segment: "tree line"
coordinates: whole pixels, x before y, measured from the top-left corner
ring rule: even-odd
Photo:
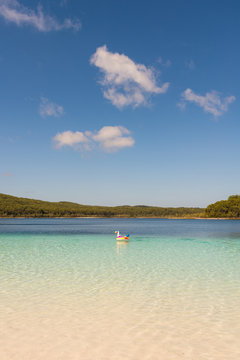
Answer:
[[[115,206],[117,207],[83,205],[71,202],[59,201],[61,202],[51,202],[31,199],[23,198],[2,194],[0,194],[0,217],[34,217],[38,218],[59,217],[125,217],[133,218],[135,217],[160,218],[240,218],[240,195],[232,195],[226,200],[222,200],[210,205],[206,209],[191,207],[157,207],[140,205],[136,206]]]
[[[240,218],[240,195],[232,195],[226,200],[217,201],[217,202],[208,206],[205,211],[206,217],[211,218]]]
[[[104,206],[97,206],[83,205],[75,203],[62,201],[58,202],[51,202],[31,199],[23,198],[2,194],[0,194],[0,217],[34,217],[38,218],[51,217],[130,217],[156,217],[160,218],[162,217],[181,218],[204,217],[204,209],[191,207],[156,207],[139,205],[137,206],[127,206],[129,205],[112,207]]]

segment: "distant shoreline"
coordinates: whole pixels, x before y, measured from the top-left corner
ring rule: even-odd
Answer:
[[[42,219],[46,218],[51,219],[57,218],[62,219],[85,219],[143,219],[189,219],[230,220],[240,220],[240,195],[235,195],[229,196],[228,200],[222,200],[207,206],[207,208],[193,207],[164,207],[141,205],[132,206],[128,205],[118,206],[107,206],[85,205],[65,201],[53,202],[24,198],[22,198],[0,193],[0,218],[7,219],[11,218],[20,219],[33,219],[37,218]]]
[[[28,216],[24,217],[0,217],[0,219],[49,219],[158,219],[177,220],[240,220],[240,218],[217,218],[197,217],[123,217],[119,216],[105,217],[98,216],[80,217],[31,217]]]

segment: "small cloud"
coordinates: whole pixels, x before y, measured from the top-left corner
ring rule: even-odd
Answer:
[[[185,66],[190,70],[194,70],[196,66],[195,67],[195,63],[191,58],[189,61],[188,59],[185,63]]]
[[[67,6],[67,4],[68,0],[61,0],[60,3],[61,8],[62,7]]]
[[[145,65],[136,63],[127,56],[123,54],[109,52],[105,44],[104,46],[97,48],[97,49],[90,59],[90,63],[98,67],[103,74],[103,78],[101,82],[104,90],[103,93],[104,97],[109,100],[118,108],[122,108],[126,106],[132,105],[134,108],[140,105],[146,105],[148,98],[151,94],[156,94],[165,93],[168,89],[170,83],[164,83],[161,87],[157,86],[155,73],[151,68],[147,68]]]
[[[73,147],[76,150],[85,150],[89,151],[94,149],[97,145],[101,149],[106,152],[113,152],[117,151],[126,147],[132,147],[135,143],[134,139],[130,135],[130,131],[122,126],[103,126],[99,131],[95,132],[85,131],[84,133],[77,131],[78,132],[67,131],[57,134],[53,139],[56,148],[59,149],[65,146]]]
[[[170,60],[166,60],[166,63],[165,61],[164,66],[169,67],[170,67],[172,63],[171,62]]]
[[[169,59],[165,61],[164,61],[162,57],[160,56],[157,61],[159,64],[167,68],[169,68],[171,65],[171,61]]]
[[[182,110],[184,110],[186,107],[186,103],[182,101],[181,100],[178,104],[177,102],[177,106]]]
[[[79,148],[79,144],[80,146],[83,145],[88,144],[90,140],[88,138],[84,133],[78,131],[74,132],[70,131],[64,131],[66,132],[58,133],[53,139],[56,148],[59,149],[65,146],[67,146],[72,147],[76,149]]]
[[[42,97],[41,100],[41,102],[39,108],[39,112],[42,117],[50,116],[57,117],[58,117],[64,114],[64,110],[62,106],[59,105],[49,101],[47,98]]]
[[[101,148],[108,152],[116,151],[126,147],[130,147],[134,145],[135,141],[134,140],[130,135],[130,131],[124,127],[122,126],[104,126],[94,135],[91,136],[94,141],[98,142]]]
[[[13,176],[13,174],[8,172],[6,172],[1,175],[5,177],[9,177]]]
[[[41,32],[58,31],[66,29],[71,29],[77,31],[81,29],[81,24],[79,20],[74,21],[69,18],[64,19],[63,23],[59,23],[56,19],[51,16],[44,13],[40,4],[37,8],[37,12],[25,6],[20,4],[17,0],[0,0],[0,14],[7,22],[11,22],[19,26],[29,25],[34,27]]]
[[[229,96],[221,99],[219,93],[215,91],[208,92],[204,95],[206,96],[199,95],[193,92],[194,91],[188,88],[182,94],[182,101],[180,102],[181,106],[185,107],[186,101],[188,101],[194,103],[203,108],[205,112],[208,112],[212,114],[216,117],[220,116],[221,115],[228,110],[228,105],[235,101],[235,96]]]

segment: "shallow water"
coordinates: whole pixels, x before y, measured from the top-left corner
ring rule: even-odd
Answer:
[[[240,221],[131,219],[38,219],[34,220],[2,219],[0,223],[0,284],[0,359],[82,359],[171,360],[175,359],[208,360],[240,360]],[[113,233],[115,229],[131,234],[131,242],[117,244]]]

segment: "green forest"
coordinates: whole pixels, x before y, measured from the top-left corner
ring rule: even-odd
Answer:
[[[200,208],[176,207],[178,208],[170,207],[155,207],[138,205],[140,206],[118,206],[114,207],[82,205],[75,203],[62,201],[58,202],[50,202],[38,200],[23,198],[2,194],[0,194],[0,217],[34,217],[38,218],[47,217],[127,217],[132,218],[136,217],[163,218],[185,218],[204,217],[204,209]]]
[[[240,218],[240,195],[232,195],[226,200],[217,201],[216,203],[210,205],[206,208],[205,213],[206,217],[211,218]]]
[[[137,217],[156,218],[234,218],[240,218],[240,195],[232,195],[226,200],[222,200],[210,205],[206,209],[202,208],[188,207],[156,207],[140,205],[134,206],[115,206],[117,207],[83,205],[71,202],[62,201],[58,202],[51,202],[17,197],[4,194],[0,194],[0,217],[34,217],[39,218],[46,217],[126,217],[133,218]]]

